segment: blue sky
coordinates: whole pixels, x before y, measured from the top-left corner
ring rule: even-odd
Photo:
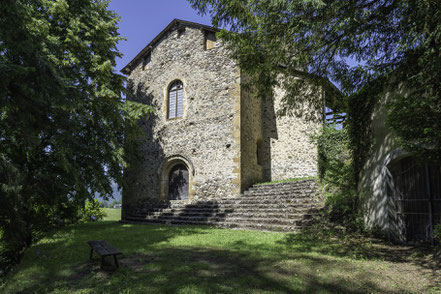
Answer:
[[[124,54],[123,59],[117,59],[117,65],[116,69],[118,72],[128,63],[158,34],[175,18],[181,19],[208,25],[211,25],[211,20],[209,16],[201,16],[197,14],[197,11],[192,9],[189,3],[185,0],[112,0],[108,8],[114,11],[121,17],[119,33],[128,40],[122,41],[118,44],[118,50]]]

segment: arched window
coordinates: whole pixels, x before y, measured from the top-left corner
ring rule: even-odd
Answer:
[[[183,113],[183,85],[181,81],[174,81],[169,88],[168,97],[168,118],[170,119],[175,118],[182,117]]]

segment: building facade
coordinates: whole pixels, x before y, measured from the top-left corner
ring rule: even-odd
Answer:
[[[128,88],[131,94],[130,99],[153,106],[156,112],[148,118],[138,121],[144,135],[140,139],[137,154],[124,174],[128,183],[123,192],[123,211],[140,203],[173,200],[193,201],[194,200],[237,196],[251,185],[258,182],[317,175],[317,149],[310,136],[322,126],[322,108],[314,110],[317,120],[306,120],[301,117],[281,117],[277,115],[283,94],[281,90],[275,89],[275,97],[259,98],[247,91],[244,86],[245,76],[230,55],[224,44],[215,37],[216,30],[211,27],[175,19],[121,71],[128,76]],[[317,98],[321,99],[322,95],[318,93]]]

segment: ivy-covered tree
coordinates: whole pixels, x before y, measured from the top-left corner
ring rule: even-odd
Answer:
[[[296,95],[307,85],[327,87],[325,79],[335,81],[345,95],[351,136],[358,169],[362,163],[362,155],[369,143],[361,142],[367,138],[371,111],[379,93],[388,88],[393,90],[404,86],[408,95],[404,96],[397,95],[390,107],[389,123],[399,136],[404,148],[441,162],[441,82],[441,1],[403,0],[218,0],[189,0],[193,7],[212,16],[214,26],[229,28],[219,34],[227,43],[243,70],[251,74],[253,84],[264,93],[270,91],[276,85],[283,87],[288,91],[285,100],[287,108],[295,109],[297,99],[306,99],[304,95]],[[303,78],[285,81],[278,77],[282,74]]]
[[[124,77],[114,73],[115,58],[122,55],[115,46],[121,38],[117,31],[118,16],[107,8],[109,0],[1,0],[0,5],[0,235],[3,242],[0,247],[4,249],[10,260],[18,260],[23,250],[31,244],[35,233],[50,225],[68,220],[96,192],[108,197],[112,194],[111,180],[122,185],[122,171],[124,163],[123,144],[128,140],[136,117],[151,111],[149,106],[124,103],[122,96],[124,89]]]

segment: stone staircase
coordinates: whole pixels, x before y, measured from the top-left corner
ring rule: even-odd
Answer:
[[[271,231],[296,232],[311,224],[314,216],[322,206],[316,194],[316,182],[312,180],[303,180],[285,183],[254,185],[238,197],[196,201],[192,202],[172,201],[150,204],[145,207],[133,209],[121,222],[126,223],[149,223],[191,225],[209,225],[219,227]]]

